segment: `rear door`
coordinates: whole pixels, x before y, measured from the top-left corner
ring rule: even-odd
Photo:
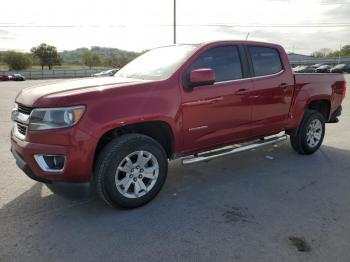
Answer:
[[[294,87],[294,79],[290,68],[284,68],[280,52],[277,48],[265,46],[254,46],[248,45],[247,48],[248,56],[250,56],[251,69],[253,76],[252,80],[253,88],[251,95],[253,105],[252,110],[252,125],[254,129],[254,135],[267,135],[267,134],[281,131],[285,126],[289,111],[292,99]]]
[[[213,85],[205,85],[182,90],[183,134],[184,132],[184,147],[186,151],[192,150],[202,149],[240,139],[249,136],[248,132],[251,119],[251,104],[249,99],[249,95],[252,90],[252,85],[251,80],[246,78],[239,47],[234,45],[224,45],[210,48],[198,55],[186,70],[185,76],[189,74],[192,70],[202,68],[211,68],[215,72],[216,80]]]

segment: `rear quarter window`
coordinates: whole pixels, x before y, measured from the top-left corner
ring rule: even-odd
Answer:
[[[279,53],[277,49],[273,48],[265,47],[250,46],[248,47],[251,57],[255,76],[265,76],[275,74],[281,71],[283,68]]]

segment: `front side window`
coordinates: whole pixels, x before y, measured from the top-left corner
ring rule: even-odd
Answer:
[[[218,82],[234,80],[241,79],[242,77],[242,72],[241,63],[238,50],[236,46],[224,46],[220,47],[216,47],[208,50],[199,57],[189,68],[189,72],[195,69],[204,68],[210,68],[214,71],[215,75],[215,81]]]
[[[265,76],[275,74],[281,71],[283,68],[279,54],[278,50],[274,48],[249,46],[249,50],[253,65],[255,76]]]

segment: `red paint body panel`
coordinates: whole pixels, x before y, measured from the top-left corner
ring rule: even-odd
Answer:
[[[49,132],[49,136],[38,131],[32,133],[28,139],[30,142],[21,140],[12,135],[11,136],[11,142],[13,149],[17,151],[23,159],[30,167],[36,176],[52,181],[85,182],[91,180],[94,158],[94,151],[96,147],[96,139],[79,130],[79,128],[69,129]],[[33,157],[36,154],[50,154],[65,155],[68,160],[66,163],[63,173],[57,174],[43,172],[35,161]]]
[[[294,100],[290,112],[291,116],[286,124],[286,129],[290,128],[294,128],[298,126],[302,119],[305,110],[309,104],[313,101],[322,100],[326,100],[330,102],[331,107],[329,117],[340,106],[343,100],[343,93],[345,93],[345,80],[343,75],[339,74],[294,74],[295,81]]]
[[[298,127],[305,110],[310,102],[321,99],[329,100],[331,107],[331,113],[340,106],[343,98],[344,79],[342,75],[332,74],[315,74],[293,75],[287,56],[282,47],[277,45],[247,41],[219,41],[200,45],[195,51],[168,79],[160,81],[147,81],[114,77],[106,78],[95,78],[63,82],[42,87],[28,88],[20,92],[16,99],[17,103],[30,107],[60,107],[78,105],[86,105],[86,110],[78,124],[70,128],[42,131],[29,131],[24,142],[12,135],[12,146],[22,157],[36,175],[54,181],[63,181],[80,182],[89,181],[92,176],[96,146],[100,138],[107,132],[116,128],[136,123],[154,121],[162,121],[168,124],[172,131],[174,139],[174,154],[179,155],[193,153],[220,146],[273,134],[281,131]],[[224,82],[189,89],[184,86],[184,74],[193,61],[208,49],[225,45],[255,45],[275,48],[279,51],[284,70],[274,75],[263,77],[249,77],[245,79]],[[62,174],[49,174],[41,171],[33,158],[33,154],[64,154],[67,158],[67,164]]]

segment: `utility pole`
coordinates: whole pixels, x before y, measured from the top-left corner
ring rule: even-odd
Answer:
[[[174,4],[173,9],[174,13],[173,16],[173,43],[176,44],[176,0],[174,0]]]

